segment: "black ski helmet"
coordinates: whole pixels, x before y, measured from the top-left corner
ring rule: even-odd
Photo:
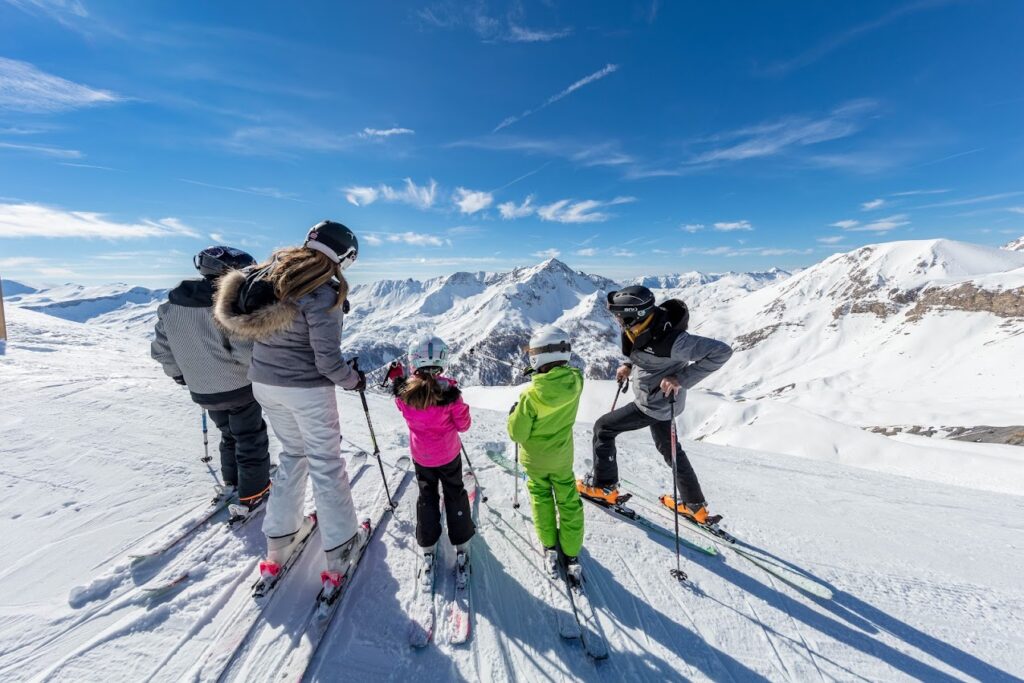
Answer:
[[[193,262],[196,269],[206,278],[216,278],[231,270],[242,269],[254,265],[256,261],[253,256],[241,250],[226,246],[211,246],[204,249],[194,256]]]
[[[626,326],[632,326],[644,320],[655,309],[655,296],[648,288],[636,285],[627,287],[621,290],[609,292],[607,296],[607,302],[609,311]]]
[[[343,224],[329,220],[325,220],[310,228],[304,246],[323,253],[343,270],[350,266],[356,259],[358,255],[358,240],[352,231]]]

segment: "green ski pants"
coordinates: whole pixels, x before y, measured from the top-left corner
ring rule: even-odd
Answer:
[[[574,473],[570,469],[566,475],[549,474],[535,476],[528,472],[527,488],[530,495],[534,524],[540,541],[544,547],[554,547],[559,543],[564,554],[569,557],[577,557],[582,549],[584,530],[584,516],[583,505],[578,492]]]

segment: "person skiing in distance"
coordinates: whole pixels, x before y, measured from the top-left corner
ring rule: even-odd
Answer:
[[[403,367],[401,361],[396,359],[390,363],[384,380],[381,385],[382,388],[389,383],[393,383],[397,380],[405,376],[405,372]]]
[[[619,383],[631,377],[635,401],[600,417],[593,428],[594,469],[577,485],[581,494],[603,504],[615,504],[621,495],[618,491],[618,467],[615,439],[621,433],[649,427],[656,446],[668,465],[672,467],[671,421],[684,410],[686,391],[723,366],[732,355],[732,348],[724,342],[691,334],[687,330],[690,312],[681,300],[669,300],[657,306],[653,293],[644,286],[632,286],[607,294],[607,306],[622,328],[621,341],[623,354],[629,359],[615,373]],[[722,517],[709,517],[706,500],[695,472],[684,451],[677,447],[678,488],[681,501],[671,501],[671,495],[662,499],[670,508],[700,524],[714,524]],[[669,398],[674,395],[674,414]]]
[[[340,431],[335,386],[354,391],[365,387],[365,376],[340,356],[341,326],[348,285],[342,273],[358,258],[358,241],[350,229],[338,222],[324,221],[310,229],[303,246],[278,249],[269,261],[245,274],[237,271],[223,278],[217,291],[215,312],[219,323],[233,334],[254,340],[250,374],[254,395],[264,409],[282,448],[263,527],[268,539],[267,558],[259,564],[263,578],[275,577],[303,536],[304,525],[311,523],[303,514],[307,474],[311,478],[327,566],[321,577],[326,588],[339,585],[351,554],[368,539],[358,523],[340,445]]]
[[[578,581],[583,576],[577,558],[582,547],[584,532],[584,513],[573,470],[573,430],[583,386],[583,376],[579,370],[568,365],[571,354],[571,343],[567,333],[553,325],[536,330],[530,340],[528,349],[532,383],[521,395],[508,420],[508,432],[513,441],[520,444],[520,460],[527,475],[527,482],[536,533],[544,549],[546,571],[554,577],[558,576],[558,547],[566,558],[566,571]]]
[[[408,424],[410,435],[410,445],[418,486],[416,538],[424,560],[419,576],[427,584],[434,564],[435,546],[441,534],[441,501],[438,488],[443,492],[448,538],[455,548],[458,566],[464,566],[468,560],[468,544],[475,531],[468,495],[464,487],[459,433],[467,431],[471,425],[470,411],[455,381],[443,376],[449,362],[449,348],[440,338],[428,335],[415,340],[408,348],[409,377],[398,377],[392,385],[396,405]]]
[[[169,292],[167,301],[158,306],[154,340],[151,344],[151,356],[162,365],[164,372],[178,383],[189,388],[192,400],[206,410],[221,433],[219,446],[221,473],[225,489],[221,495],[237,492],[243,511],[231,506],[231,516],[243,515],[263,504],[269,491],[269,440],[260,405],[254,397],[251,383],[247,376],[252,352],[252,342],[231,336],[215,323],[213,312],[213,297],[217,281],[227,273],[254,265],[256,261],[249,253],[227,246],[211,246],[194,255],[193,263],[202,277],[183,281]]]

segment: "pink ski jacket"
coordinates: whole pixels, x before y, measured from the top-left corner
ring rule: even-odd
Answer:
[[[455,381],[444,377],[437,377],[443,388],[441,404],[425,409],[419,409],[409,406],[398,396],[405,381],[401,379],[396,380],[393,386],[396,405],[408,424],[410,435],[410,448],[412,457],[417,464],[426,467],[438,467],[449,463],[460,455],[461,444],[458,434],[467,431],[471,425],[471,418],[468,405],[463,401],[460,391]]]

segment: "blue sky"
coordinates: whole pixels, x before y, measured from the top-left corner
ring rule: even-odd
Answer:
[[[326,216],[347,223],[361,237],[362,251],[351,280],[430,276],[461,270],[499,270],[556,256],[577,268],[614,277],[696,270],[714,271],[806,266],[838,250],[885,240],[947,237],[997,246],[1024,233],[1024,54],[1020,41],[1024,4],[1016,0],[936,0],[833,2],[539,2],[306,3],[236,2],[121,3],[85,0],[0,0],[0,276],[37,283],[126,281],[157,287],[191,275],[191,254],[213,242],[245,247],[261,260],[274,248],[299,242],[309,226]]]

